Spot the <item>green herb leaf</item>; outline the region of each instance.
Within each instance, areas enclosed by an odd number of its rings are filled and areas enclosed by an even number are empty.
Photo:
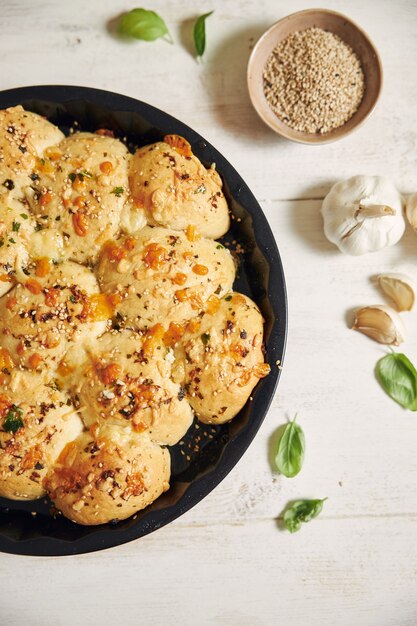
[[[280,473],[289,478],[296,476],[300,471],[303,464],[305,448],[305,438],[302,428],[296,422],[297,414],[293,421],[289,422],[286,426],[279,440],[275,460],[276,467]]]
[[[24,213],[21,213],[20,216],[25,220],[29,219],[28,218],[28,215]]]
[[[124,188],[120,186],[116,187],[110,192],[116,196],[120,198],[124,191]]]
[[[225,301],[229,301],[228,302],[232,300],[232,295],[229,295],[225,297]]]
[[[292,533],[299,531],[302,523],[306,523],[317,517],[321,513],[324,501],[328,498],[321,499],[307,500],[300,500],[293,502],[291,506],[285,511],[284,518],[284,523],[287,529]]]
[[[12,227],[12,231],[14,232],[18,232],[20,228],[21,224],[20,222],[14,221],[13,220]]]
[[[84,170],[81,171],[77,173],[71,172],[68,176],[68,178],[74,183],[77,177],[80,182],[84,182],[84,178],[93,178],[93,174],[91,172]]]
[[[138,39],[148,41],[153,41],[162,37],[167,36],[172,44],[172,39],[165,22],[156,12],[142,8],[136,8],[126,13],[121,17],[118,28],[120,34],[129,36]]]
[[[57,391],[61,391],[62,389],[62,387],[58,379],[54,379],[46,385],[48,387],[53,390]]]
[[[204,184],[201,184],[194,190],[194,194],[204,193],[206,192],[206,188]]]
[[[194,41],[196,53],[197,57],[202,57],[204,53],[206,45],[205,21],[214,11],[201,15],[196,21],[194,27]]]
[[[379,381],[384,390],[391,398],[402,406],[413,411],[417,411],[417,372],[414,366],[404,354],[392,352],[378,361],[376,368],[376,374]]]
[[[15,239],[10,237],[9,240],[10,243],[15,244],[16,242],[16,240]]]
[[[202,343],[206,346],[208,343],[210,339],[210,334],[208,333],[203,333],[201,336]]]
[[[25,425],[24,424],[22,417],[23,412],[21,408],[14,404],[13,403],[6,415],[3,423],[3,427],[4,431],[14,433]]]

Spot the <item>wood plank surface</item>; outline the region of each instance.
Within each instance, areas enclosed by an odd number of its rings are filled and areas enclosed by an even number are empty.
[[[370,277],[385,270],[403,271],[417,277],[417,236],[409,229],[396,247],[363,257],[352,258],[342,255],[324,238],[320,213],[321,200],[333,182],[358,173],[389,175],[404,193],[417,190],[417,7],[415,0],[326,1],[325,6],[346,13],[366,30],[380,51],[384,68],[384,87],[381,99],[369,122],[346,139],[326,146],[302,146],[281,140],[257,118],[247,95],[245,70],[250,51],[258,36],[274,21],[296,10],[317,6],[313,0],[300,2],[265,0],[203,1],[199,4],[157,0],[148,6],[165,17],[176,43],[122,43],[109,32],[109,22],[134,4],[117,1],[2,0],[0,26],[0,89],[46,83],[83,85],[107,89],[142,99],[178,117],[206,137],[231,161],[259,199],[276,237],[286,272],[289,302],[289,335],[286,359],[279,388],[263,426],[247,453],[223,483],[196,507],[170,525],[138,541],[99,553],[63,558],[0,557],[0,626],[116,625],[249,626],[417,626],[417,418],[386,398],[375,379],[374,366],[386,349],[349,329],[353,307],[383,301]],[[277,427],[297,412],[307,437],[306,459],[302,473],[291,481],[274,474],[269,463]],[[288,501],[295,498],[328,496],[321,517],[295,535],[283,531],[279,517]],[[197,64],[190,53],[190,19],[214,8],[216,13],[207,21],[207,53],[203,64]],[[417,310],[403,315],[408,328],[404,352],[417,363]]]

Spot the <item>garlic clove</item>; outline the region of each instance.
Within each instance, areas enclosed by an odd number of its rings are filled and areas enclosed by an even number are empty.
[[[406,204],[406,216],[408,221],[415,231],[417,231],[417,193],[412,193],[408,198]]]
[[[368,336],[381,344],[398,345],[405,340],[405,329],[402,321],[398,313],[390,307],[383,305],[374,305],[361,308],[356,313],[354,323],[352,328]]]
[[[407,275],[396,273],[391,273],[387,274],[380,274],[376,279],[378,284],[381,289],[393,302],[398,311],[410,311],[413,307],[415,299],[415,287],[412,280]]]

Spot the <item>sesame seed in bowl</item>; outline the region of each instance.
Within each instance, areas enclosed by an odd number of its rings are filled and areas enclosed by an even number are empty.
[[[314,9],[298,12],[280,20],[264,33],[253,50],[248,67],[248,88],[253,105],[263,121],[279,134],[289,139],[303,143],[325,143],[337,140],[350,132],[365,120],[374,108],[380,93],[382,82],[382,69],[377,52],[363,31],[347,18],[332,11]]]

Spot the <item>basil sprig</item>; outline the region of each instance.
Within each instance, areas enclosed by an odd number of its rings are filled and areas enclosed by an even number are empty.
[[[317,517],[321,513],[324,501],[328,498],[322,499],[307,499],[294,501],[290,507],[284,512],[284,523],[286,528],[288,529],[291,534],[299,531],[302,523],[306,523]]]
[[[136,8],[122,15],[118,26],[119,34],[126,35],[138,39],[148,41],[152,41],[165,36],[172,44],[172,38],[165,22],[156,12],[142,8]]]
[[[376,368],[376,375],[378,380],[385,391],[392,399],[402,406],[413,411],[417,411],[417,372],[414,366],[404,354],[393,352],[388,354],[378,361]]]
[[[200,16],[195,22],[193,35],[194,37],[194,43],[197,57],[202,57],[204,53],[206,45],[206,39],[205,20],[215,11],[211,11],[207,13]]]
[[[277,451],[275,458],[275,463],[277,468],[280,473],[289,478],[296,476],[300,471],[303,465],[305,448],[305,437],[302,429],[296,422],[297,414],[293,420],[287,424],[278,442]]]

